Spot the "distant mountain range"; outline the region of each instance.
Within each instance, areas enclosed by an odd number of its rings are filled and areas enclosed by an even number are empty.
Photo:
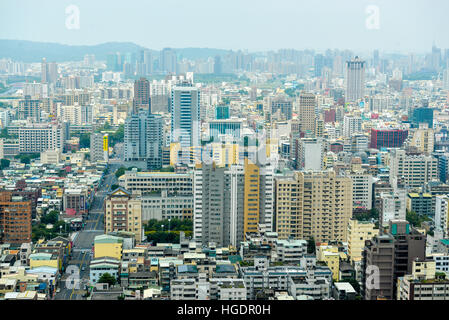
[[[106,60],[107,54],[115,52],[126,53],[137,53],[146,48],[130,42],[111,42],[95,45],[67,45],[56,43],[49,43],[18,40],[0,40],[0,58],[10,58],[16,61],[31,62],[40,62],[44,56],[50,62],[81,61],[86,54],[94,54],[97,60]],[[195,59],[205,59],[230,52],[230,50],[226,50],[209,48],[183,48],[175,49],[180,58]],[[150,50],[157,58],[159,55],[159,51],[154,50]]]

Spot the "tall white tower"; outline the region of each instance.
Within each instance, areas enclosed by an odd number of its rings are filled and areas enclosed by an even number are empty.
[[[346,102],[355,102],[364,97],[365,81],[365,61],[361,60],[357,55],[352,61],[347,61],[346,66],[347,66],[346,73],[346,93],[345,98]]]

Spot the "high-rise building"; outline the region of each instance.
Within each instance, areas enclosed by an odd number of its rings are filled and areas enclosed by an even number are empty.
[[[43,58],[41,64],[41,82],[44,83],[54,83],[57,81],[58,77],[58,67],[57,63],[53,62],[49,63],[46,60],[46,58]]]
[[[44,59],[43,57],[41,64],[41,82],[44,83],[48,83],[48,64],[45,57]]]
[[[373,179],[372,175],[359,172],[349,174],[353,183],[353,208],[358,208],[368,210],[372,208]]]
[[[370,240],[379,234],[379,230],[375,228],[375,224],[371,222],[367,221],[359,221],[355,219],[350,219],[348,226],[348,255],[352,263],[359,263],[362,259],[362,255],[366,240]]]
[[[135,81],[134,84],[134,92],[133,105],[133,109],[137,111],[140,110],[145,110],[151,112],[150,91],[150,85],[149,81],[145,78],[139,78],[141,79]]]
[[[40,100],[38,99],[33,99],[32,100],[30,96],[25,96],[24,99],[19,100],[18,115],[18,119],[21,120],[30,120],[33,122],[39,122],[40,120],[41,113],[40,104]]]
[[[347,227],[349,220],[352,216],[352,180],[348,177],[338,177],[334,171],[324,171],[322,172],[295,172],[294,177],[281,177],[276,180],[276,230],[280,239],[287,239],[290,237],[297,239],[308,239],[313,237],[317,241],[321,242],[334,241],[347,241]]]
[[[379,50],[374,50],[373,53],[373,67],[377,69],[377,68],[379,64],[380,59],[379,58]]]
[[[63,125],[58,123],[37,123],[33,124],[28,124],[25,126],[19,128],[19,153],[32,153],[43,152],[49,150],[54,150],[56,149],[63,150],[65,138],[65,133],[63,129]]]
[[[98,133],[93,133],[91,134],[90,139],[90,161],[92,162],[96,162],[101,161],[108,162],[109,158],[109,149],[108,138],[109,140],[108,134]]]
[[[446,195],[436,195],[435,200],[435,213],[434,217],[435,229],[435,238],[445,239],[448,238],[449,230],[449,197]]]
[[[233,165],[229,167],[216,167],[215,162],[211,165],[203,163],[196,166],[194,173],[194,238],[205,244],[212,242],[222,246],[232,245],[237,246],[246,239],[246,234],[252,233],[272,231],[274,197],[273,188],[273,169],[269,166],[259,166],[246,159],[244,165]]]
[[[56,62],[52,62],[48,64],[48,70],[47,81],[50,83],[55,83],[58,79],[58,66]]]
[[[397,179],[397,183],[405,187],[418,188],[433,180],[438,180],[438,160],[433,156],[421,154],[419,155],[407,153],[405,150],[397,149],[392,149],[390,157],[390,182],[393,186],[395,180]]]
[[[299,154],[294,158],[298,159],[298,164],[297,169],[302,169],[306,171],[312,170],[315,171],[319,171],[323,170],[323,163],[325,143],[322,138],[301,138],[297,149]]]
[[[176,53],[173,49],[169,48],[165,48],[161,51],[160,56],[160,61],[159,59],[160,65],[160,70],[165,73],[176,73],[177,71],[177,57]]]
[[[146,111],[141,111],[138,113],[133,113],[126,118],[124,130],[124,160],[127,162],[135,162],[145,166],[148,169],[157,169],[162,167],[163,126],[163,120],[161,116],[149,113]]]
[[[314,58],[314,73],[315,77],[321,77],[322,73],[322,70],[324,66],[324,56],[321,54],[316,54]]]
[[[432,153],[434,150],[434,141],[435,139],[434,134],[434,130],[431,128],[427,128],[427,124],[425,122],[424,124],[420,124],[420,128],[416,129],[413,134],[412,141],[411,139],[410,145],[417,148],[417,150],[423,153],[428,154]]]
[[[292,105],[293,105],[291,100],[283,97],[271,97],[268,99],[269,103],[269,111],[272,119],[274,118],[283,121],[287,120],[291,120],[292,116]]]
[[[122,64],[123,66],[121,54],[117,52],[118,53],[111,53],[107,55],[107,60],[106,64],[107,66],[107,70],[112,71],[118,72],[122,71]]]
[[[190,153],[191,148],[200,147],[200,131],[201,127],[200,118],[200,92],[198,88],[189,86],[176,86],[172,89],[171,98],[171,142],[179,142],[184,154]],[[183,162],[190,162],[190,157],[185,156],[181,157]]]
[[[31,242],[31,238],[32,202],[29,200],[24,200],[23,197],[13,196],[11,191],[0,191],[0,243],[19,244]]]
[[[222,68],[223,70],[222,66],[221,57],[219,56],[215,56],[214,61],[214,74],[221,74],[222,72]]]
[[[393,292],[395,297],[397,287],[396,285],[398,278],[412,273],[413,262],[417,260],[423,261],[426,257],[426,236],[412,227],[409,222],[405,220],[391,220],[389,224],[389,233],[393,235],[395,248],[394,253],[395,257],[394,262]]]
[[[365,82],[365,61],[361,60],[357,55],[352,61],[347,61],[346,66],[347,66],[346,75],[346,85],[345,102],[355,102],[360,99],[364,98]]]
[[[362,273],[362,290],[366,300],[388,299],[389,300],[395,299],[398,279],[408,274],[411,274],[413,270],[413,263],[418,260],[423,261],[426,257],[426,236],[410,226],[409,222],[404,220],[391,220],[389,223],[389,233],[382,233],[371,240],[366,241],[363,254]],[[374,286],[372,281],[374,277],[378,282],[378,286]],[[378,274],[373,273],[377,268]]]
[[[315,95],[310,93],[302,93],[299,98],[299,113],[300,127],[302,132],[309,132],[314,135],[316,132],[316,108],[317,108]]]
[[[139,243],[142,241],[142,223],[141,216],[142,204],[141,200],[134,197],[128,192],[122,188],[118,188],[109,194],[105,200],[104,207],[105,216],[104,221],[105,233],[124,231],[133,233],[135,237],[136,242]]]
[[[346,137],[352,137],[354,134],[362,132],[362,120],[360,116],[346,115],[344,116],[343,131],[343,136]]]
[[[396,189],[392,192],[382,192],[380,195],[380,224],[383,226],[387,226],[391,220],[402,220],[406,218],[406,190],[402,189]]]
[[[138,61],[137,59],[136,73],[140,75],[149,75],[153,70],[153,62],[152,55],[150,51],[146,49],[140,51]]]
[[[413,127],[417,128],[419,127],[421,123],[426,123],[428,124],[428,128],[433,128],[433,117],[434,109],[433,109],[426,106],[422,107],[416,108],[411,109],[412,114],[411,118],[411,122]]]
[[[370,140],[370,147],[375,149],[388,148],[398,148],[402,146],[408,135],[408,130],[396,129],[391,129],[371,129]]]
[[[394,262],[395,252],[394,237],[390,234],[381,234],[371,239],[365,241],[365,245],[362,256],[362,280],[361,293],[365,300],[392,299],[394,298],[393,290]]]
[[[444,70],[443,75],[443,89],[445,90],[449,90],[449,66]]]

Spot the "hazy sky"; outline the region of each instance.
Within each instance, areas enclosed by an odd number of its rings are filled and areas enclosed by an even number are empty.
[[[246,49],[253,51],[286,48],[323,50],[329,48],[360,50],[379,49],[383,51],[418,52],[429,52],[433,43],[442,48],[449,48],[449,1],[445,0],[255,0],[46,0],[0,0],[0,38],[74,44],[95,44],[112,41],[128,41],[153,49],[159,50],[164,47],[204,47],[228,49]],[[68,29],[65,22],[69,17],[65,9],[70,5],[75,5],[79,10],[79,29]]]

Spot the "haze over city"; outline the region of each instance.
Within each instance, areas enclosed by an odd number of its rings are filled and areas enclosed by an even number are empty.
[[[417,0],[339,0],[322,0],[318,6],[315,1],[280,0],[214,1],[204,0],[184,1],[180,0],[154,1],[130,0],[126,1],[88,0],[37,1],[31,0],[16,0],[0,2],[0,39],[26,40],[77,45],[90,45],[113,41],[132,42],[150,49],[160,50],[165,47],[203,47],[238,50],[261,51],[284,48],[324,50],[330,48],[368,51],[376,49],[393,52],[410,52],[423,53],[435,43],[438,47],[449,47],[449,36],[447,38],[449,2],[444,0],[421,1]],[[65,9],[72,4],[80,9],[79,29],[67,29],[65,25],[67,15]],[[369,17],[376,13],[369,10],[378,10],[378,26],[370,26]]]

